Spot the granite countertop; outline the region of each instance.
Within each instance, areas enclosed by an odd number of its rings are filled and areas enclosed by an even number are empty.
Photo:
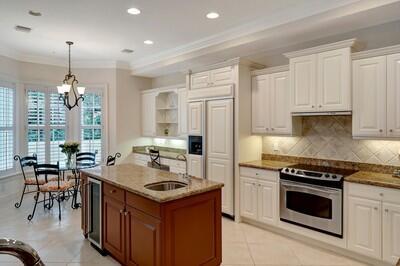
[[[286,162],[282,161],[266,160],[259,160],[255,161],[247,162],[243,163],[239,163],[239,166],[246,167],[256,168],[260,169],[273,170],[279,171],[283,168],[296,164],[294,163]]]
[[[140,166],[132,164],[120,164],[122,165],[110,166],[99,166],[94,168],[82,170],[81,172],[105,182],[116,186],[125,190],[161,203],[170,201],[222,188],[224,184],[203,179],[191,177],[191,183],[187,187],[168,191],[156,191],[150,190],[144,187],[147,184],[165,181],[184,181],[177,174],[152,168]]]
[[[390,174],[370,171],[359,171],[349,176],[345,177],[344,181],[355,183],[378,186],[382,187],[400,189],[400,178],[394,177]],[[239,166],[270,170],[274,170],[278,171],[283,168],[291,166],[297,163],[290,162],[271,160],[257,160],[259,161],[254,161],[242,163],[239,163]]]
[[[161,158],[177,160],[181,161],[185,161],[184,160],[180,158],[176,158],[180,153],[173,152],[167,151],[161,151],[160,149],[160,156]],[[150,153],[144,150],[136,150],[132,152],[135,153],[147,155]]]
[[[390,188],[400,189],[400,178],[394,177],[390,174],[379,173],[375,172],[361,171],[359,171],[349,176],[345,177],[345,181],[356,183],[371,185]]]

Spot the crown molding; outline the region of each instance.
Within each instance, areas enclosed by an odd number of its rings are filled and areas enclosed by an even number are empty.
[[[337,42],[318,46],[301,50],[287,53],[283,53],[287,58],[291,58],[313,54],[329,51],[344,48],[348,48],[348,47],[352,48],[357,49],[357,42],[355,38],[351,39],[350,39]]]
[[[251,75],[254,76],[269,74],[281,72],[284,72],[289,71],[289,65],[284,65],[280,66],[272,67],[261,69],[251,71]]]
[[[209,65],[197,67],[190,69],[185,73],[187,74],[191,74],[200,72],[207,71],[224,67],[231,66],[240,65],[247,66],[250,68],[254,69],[258,69],[265,68],[265,65],[259,64],[244,58],[237,57],[232,59],[227,60],[217,63]]]
[[[400,53],[400,43],[399,45],[395,45],[386,47],[368,50],[355,53],[354,52],[351,56],[352,60],[355,60],[367,58],[378,56],[388,55],[391,54]]]

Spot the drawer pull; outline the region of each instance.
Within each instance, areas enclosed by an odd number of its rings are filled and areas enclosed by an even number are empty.
[[[125,211],[121,209],[120,212],[121,214]]]
[[[111,191],[110,189],[110,194],[112,194],[116,192],[115,188],[114,190],[113,188]]]
[[[375,209],[377,212],[378,208],[379,207],[374,207],[374,211]]]
[[[382,198],[384,195],[383,193],[379,193],[379,194]]]
[[[385,212],[388,213],[390,211],[387,209],[385,209]]]

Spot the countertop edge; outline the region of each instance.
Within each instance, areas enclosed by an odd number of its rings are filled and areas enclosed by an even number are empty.
[[[356,177],[352,175],[345,177],[344,180],[346,182],[360,184],[369,185],[379,187],[394,189],[400,189],[400,184],[381,181],[379,180],[373,180],[365,178],[360,177]],[[277,167],[264,165],[257,165],[253,164],[258,161],[253,161],[249,162],[245,162],[239,163],[240,168],[241,167],[247,167],[257,169],[267,170],[278,171],[279,171],[286,166],[281,167]],[[377,175],[379,175],[382,173],[374,172],[369,172],[372,176],[373,174]],[[291,165],[296,164],[294,163],[287,162],[288,166]],[[258,160],[260,161],[258,162],[265,161],[275,161],[273,160]],[[286,163],[283,161],[276,161],[274,162],[281,163]],[[365,172],[367,171],[357,171],[355,174],[359,172]],[[387,175],[391,175],[389,174],[384,174]]]
[[[143,197],[149,199],[158,203],[164,203],[168,202],[187,197],[193,196],[207,192],[219,189],[220,189],[225,185],[219,183],[215,184],[203,189],[199,189],[195,191],[190,191],[182,193],[176,196],[170,197],[167,199],[162,199],[154,197],[151,195],[141,192],[143,191],[136,190],[130,187],[122,185],[118,182],[114,182],[108,179],[96,174],[83,170],[80,172],[90,177],[92,177],[101,181],[115,186],[129,192]],[[194,178],[196,177],[191,177]]]

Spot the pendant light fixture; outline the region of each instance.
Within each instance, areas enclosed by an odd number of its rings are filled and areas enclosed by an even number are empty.
[[[65,106],[70,110],[76,106],[79,106],[79,101],[84,99],[83,95],[85,91],[85,87],[77,87],[78,83],[79,83],[75,76],[75,75],[72,74],[71,69],[71,45],[73,45],[73,42],[69,41],[66,42],[69,48],[69,51],[68,74],[66,74],[62,84],[61,86],[57,86],[58,93],[60,94],[60,99],[62,99]],[[70,98],[72,98],[72,102],[71,103]]]

